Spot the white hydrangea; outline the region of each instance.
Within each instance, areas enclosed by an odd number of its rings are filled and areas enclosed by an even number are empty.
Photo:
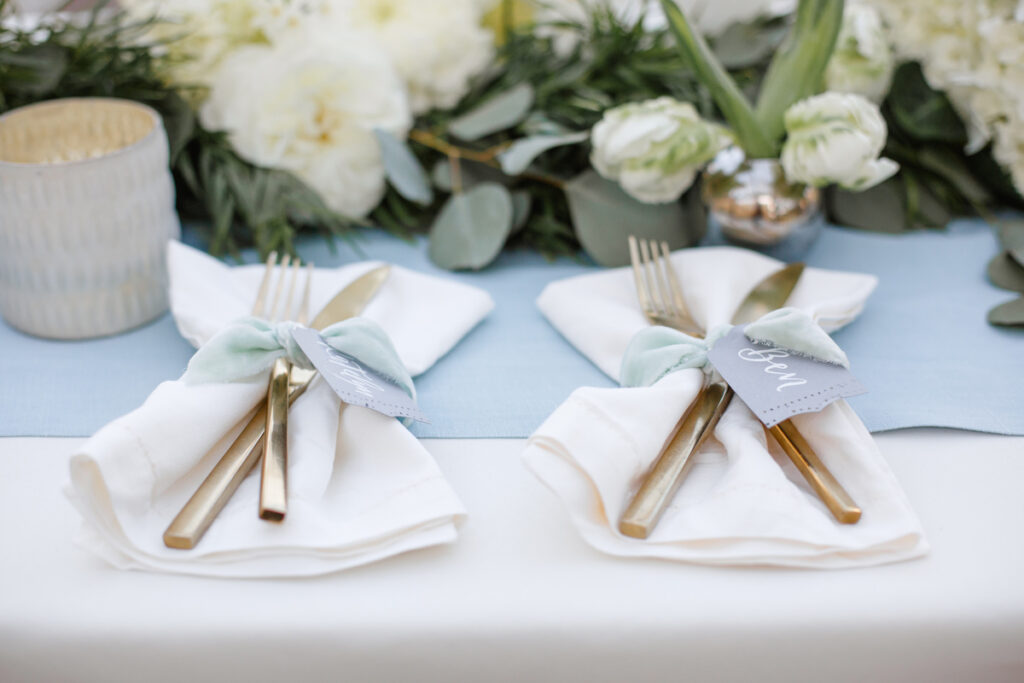
[[[607,111],[593,129],[591,139],[592,144],[591,163],[602,176],[618,182],[628,194],[641,201],[649,203],[662,203],[676,200],[691,186],[698,171],[721,150],[733,142],[725,128],[703,120],[691,104],[677,101],[668,96],[643,102],[626,104]]]
[[[337,0],[345,7],[344,20],[350,27],[374,37],[387,54],[406,85],[412,110],[418,114],[432,109],[453,107],[468,91],[471,79],[480,73],[491,63],[494,53],[492,33],[481,25],[483,7],[478,0]]]
[[[302,32],[332,13],[331,0],[120,0],[120,4],[132,17],[145,20],[157,16],[161,21],[154,25],[146,39],[158,42],[171,57],[173,66],[167,77],[174,83],[191,86],[208,86],[224,58],[238,48],[251,45],[267,45],[283,39],[288,32]]]
[[[316,190],[331,208],[350,217],[362,217],[379,203],[385,188],[384,171],[373,129],[378,127],[403,139],[412,123],[403,85],[384,54],[369,40],[356,34],[346,34],[333,27],[329,30],[303,30],[271,45],[251,45],[233,50],[222,62],[211,83],[210,94],[199,113],[203,125],[212,130],[226,130],[236,151],[253,164],[290,170]]]
[[[880,104],[888,92],[894,69],[894,60],[880,15],[873,7],[860,4],[848,4],[844,11],[843,21],[834,52],[826,68],[825,77],[826,90],[858,94]]]
[[[895,49],[900,57],[921,61],[927,82],[934,88],[945,91],[967,125],[969,137],[967,152],[976,152],[992,141],[994,156],[1010,175],[1018,191],[1024,194],[1024,48],[1024,4],[1016,0],[867,0],[877,8],[892,30]]]
[[[797,102],[786,111],[784,118],[787,135],[781,154],[781,162],[788,180],[820,187],[834,183],[851,190],[866,189],[894,175],[900,166],[888,158],[879,158],[887,137],[887,126],[876,105],[859,95],[827,92]]]

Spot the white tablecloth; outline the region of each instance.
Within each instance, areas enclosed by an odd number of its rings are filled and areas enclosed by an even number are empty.
[[[707,568],[656,561],[629,561],[600,555],[577,536],[555,499],[520,464],[520,440],[435,440],[425,442],[465,503],[470,515],[458,544],[418,552],[318,579],[229,581],[115,571],[71,545],[79,519],[60,493],[74,439],[0,439],[0,495],[4,512],[0,537],[0,681],[147,681],[217,680],[262,681],[664,681],[668,680],[851,681],[1024,681],[1024,439],[937,430],[909,430],[876,436],[921,517],[933,549],[926,559],[864,570],[824,571]]]

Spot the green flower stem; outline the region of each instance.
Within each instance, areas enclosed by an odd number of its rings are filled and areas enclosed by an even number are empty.
[[[731,126],[739,144],[752,157],[771,157],[777,155],[778,141],[766,133],[750,105],[733,80],[718,61],[700,34],[694,31],[683,11],[671,0],[660,0],[665,12],[683,58],[691,65],[698,78],[708,89],[722,113]]]
[[[777,145],[784,135],[784,113],[794,103],[821,91],[825,69],[833,52],[842,22],[845,0],[801,0],[798,6],[795,25],[790,34],[774,56],[764,80],[756,108],[756,117],[763,132]]]
[[[484,164],[501,170],[501,165],[496,159],[497,155],[506,149],[511,143],[502,143],[482,151],[467,149],[450,143],[430,132],[419,129],[414,129],[409,132],[409,139],[448,156],[452,163],[462,158]],[[554,176],[537,172],[525,171],[516,177],[543,183],[559,189],[564,189],[565,181]],[[453,176],[455,172],[455,164],[453,163]]]

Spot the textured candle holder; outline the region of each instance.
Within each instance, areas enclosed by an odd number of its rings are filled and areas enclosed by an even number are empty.
[[[57,100],[19,108],[0,117],[0,313],[12,326],[34,335],[68,340],[120,333],[154,319],[167,309],[166,245],[169,240],[180,237],[180,224],[174,209],[174,185],[168,166],[168,141],[159,115],[151,108],[126,100],[90,98]]]

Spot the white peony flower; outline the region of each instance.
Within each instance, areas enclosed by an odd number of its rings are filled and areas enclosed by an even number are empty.
[[[724,127],[702,120],[692,104],[676,101],[668,96],[652,100],[624,105],[606,111],[601,121],[593,127],[591,163],[603,177],[618,181],[626,192],[640,201],[651,203],[662,203],[676,200],[693,182],[698,170],[733,141]]]
[[[492,33],[481,25],[482,7],[478,0],[344,0],[345,20],[349,26],[374,37],[383,48],[406,84],[412,109],[416,113],[422,113],[434,108],[451,108],[468,92],[471,79],[490,65],[494,54]]]
[[[894,60],[880,16],[874,8],[859,4],[848,4],[845,9],[842,26],[837,41],[835,50],[826,68],[825,77],[826,89],[832,91],[859,94],[878,104],[884,99],[891,84],[894,67]]]
[[[877,158],[886,143],[887,128],[877,106],[859,95],[826,92],[797,102],[786,111],[784,118],[787,135],[781,154],[781,163],[789,180],[819,187],[834,183],[851,190],[864,190],[896,174],[898,163],[886,158]]]
[[[306,30],[274,45],[242,47],[233,51],[224,61],[212,80],[210,95],[200,111],[201,122],[210,130],[227,130],[235,150],[252,163],[291,171],[315,189],[332,209],[352,217],[361,217],[376,206],[385,192],[384,172],[373,128],[380,128],[403,138],[412,122],[402,84],[384,55],[367,39],[333,30]]]

